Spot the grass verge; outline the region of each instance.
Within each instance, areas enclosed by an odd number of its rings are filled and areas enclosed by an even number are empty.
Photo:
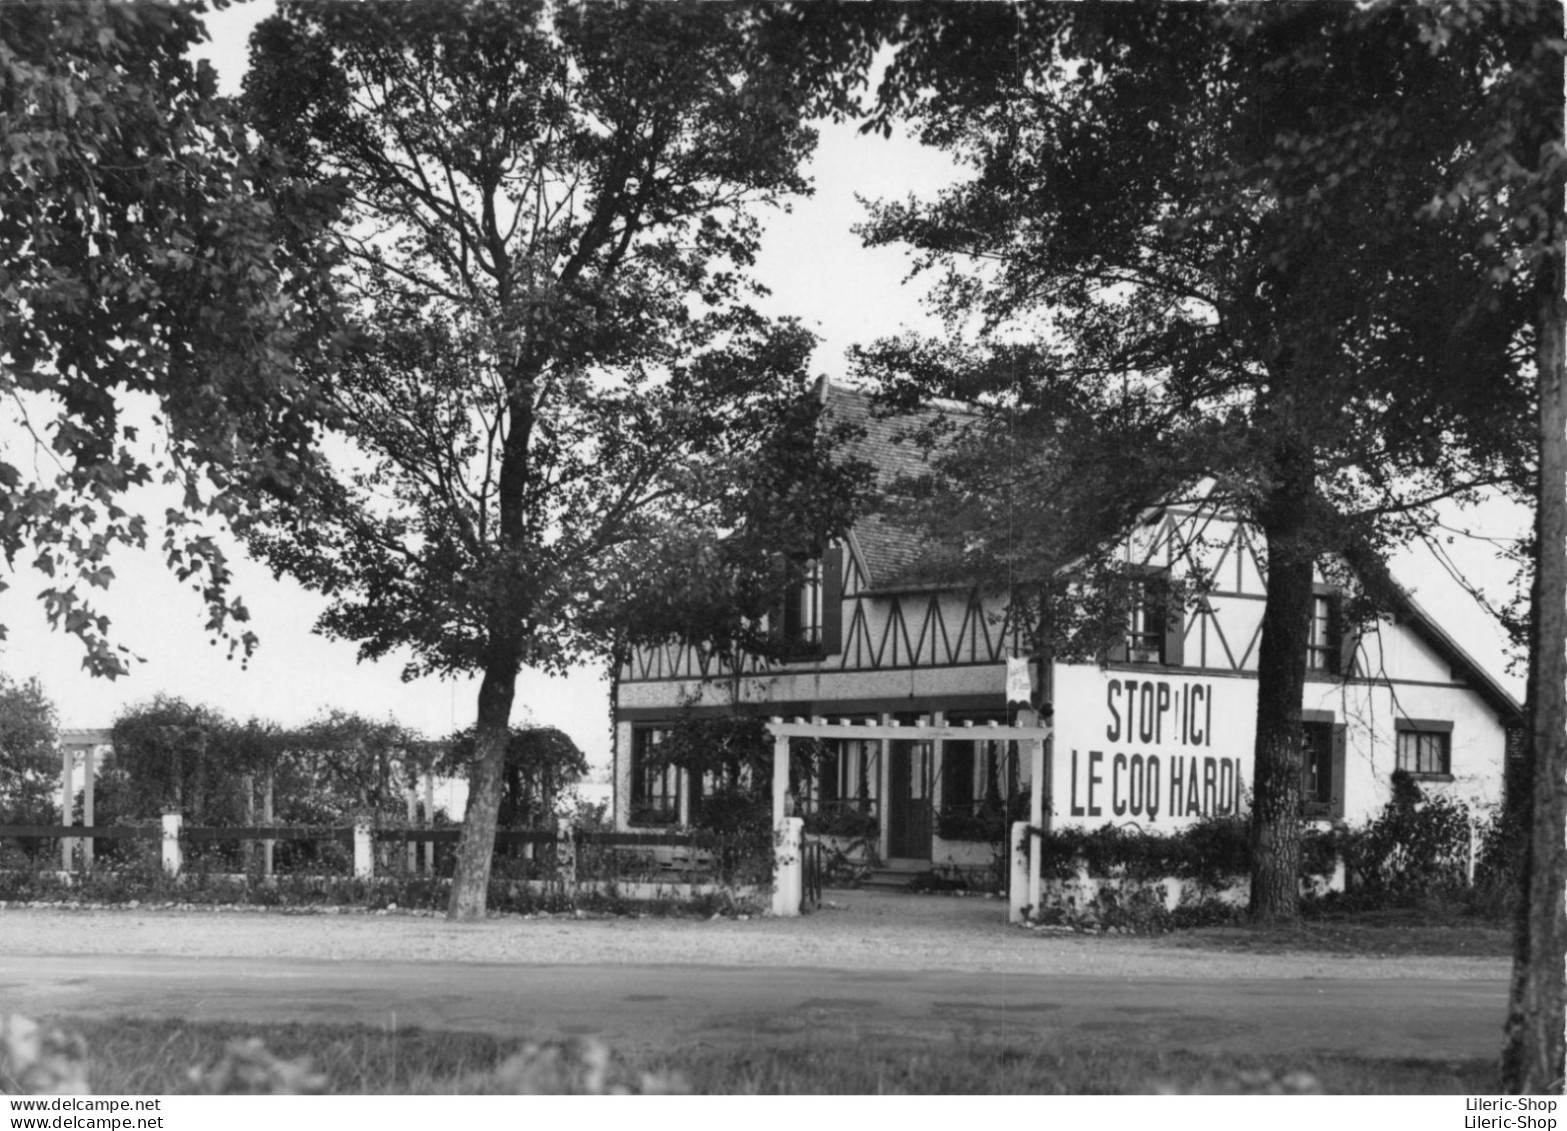
[[[1434,956],[1508,958],[1512,956],[1512,930],[1506,923],[1420,909],[1327,913],[1286,925],[1259,927],[1243,924],[1187,929],[1161,937],[1160,945],[1237,952],[1264,953],[1306,952],[1360,955],[1370,957]]]
[[[1366,1094],[1489,1093],[1500,1087],[1494,1061],[1436,1061],[1314,1056],[1233,1058],[1175,1051],[1153,1053],[1113,1047],[1069,1047],[1046,1042],[906,1038],[858,1043],[822,1035],[800,1043],[745,1047],[687,1046],[648,1054],[615,1056],[598,1068],[601,1082],[635,1091],[650,1089],[650,1080],[701,1094],[1142,1094],[1159,1091],[1224,1092],[1244,1091]],[[201,1023],[117,1018],[59,1022],[86,1038],[89,1084],[99,1094],[175,1093],[193,1090],[191,1070],[221,1064],[235,1041],[259,1037],[270,1055],[285,1062],[308,1058],[321,1090],[340,1094],[469,1093],[510,1090],[520,1077],[505,1070],[521,1050],[539,1064],[541,1048],[483,1034],[338,1025]],[[578,1091],[585,1075],[568,1067],[585,1054],[569,1043],[542,1050],[542,1059],[569,1068],[525,1077],[541,1091]],[[229,1072],[242,1086],[244,1073]]]

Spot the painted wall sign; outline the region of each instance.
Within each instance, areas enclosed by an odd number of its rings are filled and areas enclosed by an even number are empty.
[[[1160,671],[1102,670],[1092,665],[1057,665],[1054,669],[1055,736],[1052,769],[1053,821],[1058,825],[1096,827],[1107,822],[1180,827],[1200,817],[1232,815],[1244,810],[1253,756],[1256,698],[1254,681],[1189,677]]]

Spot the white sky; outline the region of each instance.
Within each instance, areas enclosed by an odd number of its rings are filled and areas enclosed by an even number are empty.
[[[118,576],[102,606],[112,619],[115,638],[145,660],[118,681],[93,680],[80,668],[81,649],[73,638],[49,631],[35,596],[45,581],[23,570],[0,597],[0,620],[10,632],[0,648],[0,670],[17,679],[37,676],[57,705],[63,727],[106,727],[121,708],[161,692],[212,705],[241,720],[253,715],[297,725],[330,706],[396,720],[436,738],[473,722],[477,681],[399,680],[405,656],[373,664],[357,664],[354,643],[325,640],[311,631],[325,601],[249,560],[234,546],[236,590],[249,606],[261,644],[248,669],[224,658],[203,631],[204,611],[197,597],[174,580],[155,551],[118,554],[112,562]],[[917,292],[903,285],[909,262],[899,250],[861,248],[850,227],[865,216],[855,194],[871,199],[930,191],[948,182],[952,169],[945,158],[904,140],[858,135],[852,128],[826,126],[812,169],[817,193],[771,221],[756,274],[773,290],[771,312],[795,314],[822,338],[814,369],[841,376],[847,347],[908,328],[936,329],[919,307]],[[524,671],[519,683],[513,721],[556,725],[571,736],[596,766],[607,765],[610,746],[607,681],[599,671],[582,669],[558,679]],[[1423,550],[1413,550],[1395,562],[1395,572],[1454,636],[1521,698],[1521,681],[1503,672],[1503,641],[1499,629]],[[241,5],[209,16],[210,52],[226,89],[237,89],[245,67],[245,42],[253,25],[274,9],[264,2]],[[1458,537],[1446,550],[1497,604],[1505,602],[1511,573],[1487,542]],[[1522,508],[1495,505],[1460,516],[1454,524],[1493,537],[1514,537],[1529,521]]]

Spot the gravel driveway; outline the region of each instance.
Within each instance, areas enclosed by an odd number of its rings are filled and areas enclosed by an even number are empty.
[[[1429,978],[1459,980],[1506,978],[1510,962],[1499,958],[1429,957],[1372,958],[1317,954],[1239,954],[1173,946],[1161,939],[1036,933],[1006,924],[1003,901],[862,891],[830,892],[824,909],[797,919],[574,918],[569,915],[495,918],[475,925],[399,913],[302,914],[260,910],[66,909],[9,907],[0,911],[0,955],[136,954],[174,956],[547,964],[686,964],[798,967],[850,970],[956,970],[1176,978]]]

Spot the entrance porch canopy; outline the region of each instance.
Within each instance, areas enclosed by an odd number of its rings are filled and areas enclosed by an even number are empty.
[[[853,740],[866,739],[932,741],[939,762],[941,744],[948,740],[961,741],[980,739],[1022,742],[1030,768],[1029,825],[1040,829],[1044,822],[1045,747],[1054,730],[1049,726],[1004,726],[992,724],[972,726],[926,725],[905,726],[892,721],[884,723],[829,722],[824,718],[786,720],[773,716],[767,726],[774,739],[772,790],[772,820],[780,859],[775,870],[774,914],[798,915],[798,878],[791,884],[784,883],[785,845],[798,841],[798,834],[785,823],[789,780],[789,739],[795,737]],[[1035,905],[1040,885],[1040,860],[1038,851],[1030,851],[1028,889]]]

